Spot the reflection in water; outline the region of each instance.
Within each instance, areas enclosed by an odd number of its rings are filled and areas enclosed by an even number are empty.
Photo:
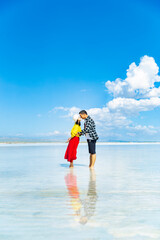
[[[94,169],[90,170],[90,175],[88,189],[87,195],[85,199],[81,200],[79,191],[77,185],[77,179],[76,174],[75,176],[72,168],[69,173],[65,176],[65,181],[70,197],[71,205],[75,213],[74,216],[77,216],[76,220],[77,220],[82,224],[86,224],[91,217],[93,216],[95,211],[97,198],[96,187],[96,178],[95,171]]]
[[[81,203],[79,195],[79,193],[77,185],[77,179],[75,175],[74,176],[73,171],[71,168],[71,172],[66,175],[65,178],[66,185],[68,189],[69,194],[71,198],[71,205],[75,212],[75,215],[79,216],[80,214],[80,210],[82,206]]]

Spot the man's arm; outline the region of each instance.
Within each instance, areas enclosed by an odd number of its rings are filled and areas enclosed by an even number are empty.
[[[82,130],[80,134],[81,135],[85,135],[83,134],[89,133],[92,125],[91,126],[91,121],[87,121],[86,124],[86,125],[85,129]]]

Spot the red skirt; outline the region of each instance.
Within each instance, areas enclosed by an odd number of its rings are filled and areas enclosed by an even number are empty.
[[[64,158],[68,160],[66,161],[72,162],[72,161],[77,159],[77,149],[79,142],[79,137],[75,137],[70,140],[66,150]]]

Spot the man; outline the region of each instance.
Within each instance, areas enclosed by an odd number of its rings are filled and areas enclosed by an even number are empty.
[[[89,166],[90,168],[94,168],[94,166],[96,159],[96,141],[98,140],[98,136],[96,132],[96,128],[94,120],[89,116],[85,110],[81,110],[79,113],[81,118],[85,120],[84,129],[78,134],[81,135],[85,135],[88,143],[88,148],[90,155],[90,162]]]

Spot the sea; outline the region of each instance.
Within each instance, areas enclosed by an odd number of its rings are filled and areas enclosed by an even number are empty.
[[[101,143],[97,144],[97,158],[94,170],[89,169],[89,158],[87,143],[81,143],[78,148],[77,158],[74,162],[74,169],[69,169],[69,163],[64,159],[64,155],[67,145],[66,143],[34,143],[26,144],[0,144],[0,240],[116,240],[141,240],[160,239],[160,143]]]

